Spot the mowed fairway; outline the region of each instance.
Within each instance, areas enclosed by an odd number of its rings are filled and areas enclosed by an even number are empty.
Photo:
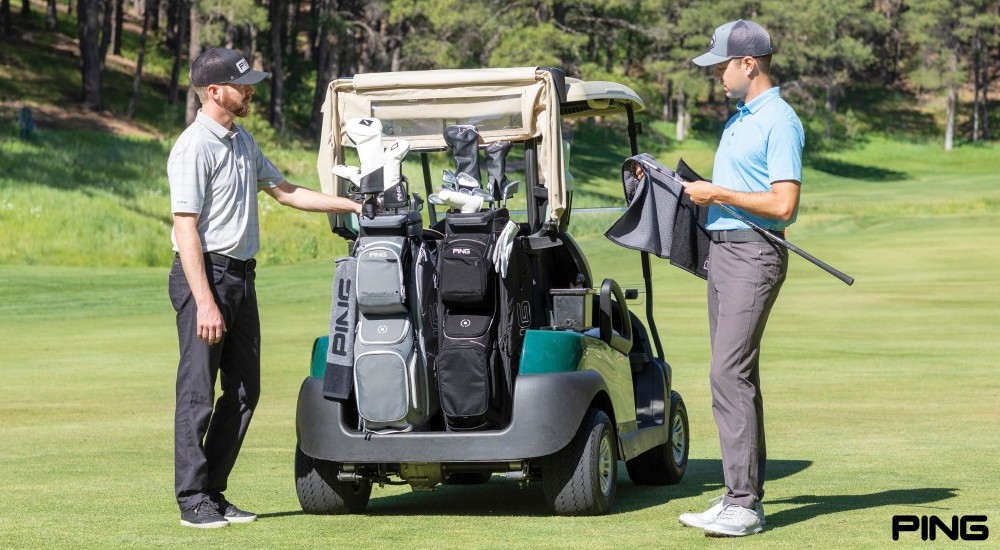
[[[259,267],[257,277],[263,330],[263,395],[226,496],[262,517],[255,523],[206,532],[180,528],[172,491],[173,388],[177,355],[172,311],[166,296],[166,268],[0,267],[0,547],[29,548],[77,547],[372,548],[672,548],[676,547],[841,548],[923,547],[917,532],[891,541],[892,515],[988,515],[991,544],[1000,541],[1000,330],[1000,206],[999,156],[995,149],[972,150],[938,177],[920,164],[930,149],[914,146],[892,154],[896,176],[855,178],[808,170],[800,219],[788,239],[858,279],[850,288],[796,256],[765,338],[763,378],[768,437],[767,532],[744,541],[717,541],[676,523],[678,513],[706,508],[706,500],[720,493],[722,480],[716,431],[710,409],[704,283],[659,260],[654,261],[656,317],[678,388],[687,403],[693,436],[690,468],[682,484],[668,487],[634,487],[621,468],[618,498],[612,515],[593,518],[552,518],[544,507],[540,487],[498,480],[480,487],[443,487],[432,493],[413,493],[406,487],[376,487],[366,516],[309,516],[301,513],[294,490],[295,404],[314,337],[327,330],[332,262]],[[611,276],[630,286],[641,282],[638,254],[616,247],[599,235],[580,236],[596,279]],[[842,161],[879,166],[891,146],[875,144],[861,158],[844,156]]]

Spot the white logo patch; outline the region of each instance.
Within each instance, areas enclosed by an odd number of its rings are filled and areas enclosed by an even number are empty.
[[[249,66],[248,62],[244,59],[240,59],[237,63],[236,66],[239,71],[241,74],[246,72],[249,70]]]

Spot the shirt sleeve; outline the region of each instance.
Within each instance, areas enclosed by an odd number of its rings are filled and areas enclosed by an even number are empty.
[[[211,173],[211,161],[209,153],[205,148],[195,146],[187,140],[179,140],[172,150],[167,163],[168,180],[170,189],[172,213],[200,213],[203,207],[206,191]]]
[[[769,183],[792,180],[802,182],[802,153],[804,145],[804,132],[800,122],[794,114],[788,119],[773,127],[768,137],[767,150],[767,164]]]
[[[263,189],[276,187],[284,181],[284,176],[277,168],[262,152],[255,139],[251,135],[247,134],[252,144],[253,159],[257,176],[257,183],[258,189]]]

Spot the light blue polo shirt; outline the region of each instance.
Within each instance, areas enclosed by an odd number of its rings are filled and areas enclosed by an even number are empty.
[[[801,123],[795,112],[780,96],[779,87],[773,87],[747,103],[738,102],[736,112],[727,123],[715,156],[712,180],[714,184],[740,192],[765,192],[770,190],[772,182],[790,180],[802,182],[802,152],[804,145],[804,131]],[[709,209],[707,230],[748,229],[747,225],[737,220],[717,206],[712,204]],[[760,217],[735,209],[742,215],[766,229],[781,230],[793,223],[797,214],[797,208],[789,223]]]

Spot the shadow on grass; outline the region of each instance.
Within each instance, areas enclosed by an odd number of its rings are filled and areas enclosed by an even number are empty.
[[[365,513],[375,516],[489,516],[548,517],[552,515],[545,503],[541,483],[535,483],[525,486],[495,477],[487,484],[470,486],[440,485],[432,492],[409,492],[380,498],[376,488]],[[720,459],[710,460],[690,460],[685,478],[678,485],[664,486],[642,486],[631,483],[622,463],[620,462],[618,491],[612,514],[624,513],[655,507],[669,501],[699,496],[709,492],[714,496],[722,487],[722,468]],[[813,462],[806,460],[768,460],[769,479],[773,480],[797,474],[810,466]],[[260,514],[260,518],[293,516],[303,513],[299,511]]]
[[[768,529],[777,529],[825,515],[848,511],[868,509],[889,506],[920,506],[949,499],[956,496],[956,488],[916,488],[914,489],[894,489],[876,493],[855,495],[802,495],[779,500],[767,501],[768,504],[791,504],[800,506],[766,516]]]
[[[860,180],[873,181],[899,181],[906,178],[907,174],[899,171],[852,163],[818,156],[807,158],[807,165],[819,171],[836,176]]]

